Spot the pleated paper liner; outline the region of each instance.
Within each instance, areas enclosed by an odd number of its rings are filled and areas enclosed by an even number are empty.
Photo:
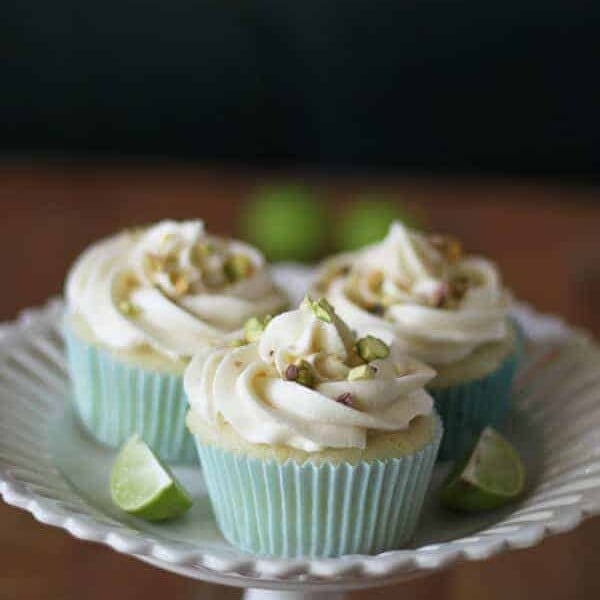
[[[401,547],[409,542],[415,530],[436,457],[442,433],[441,422],[437,416],[434,437],[423,449],[411,455],[355,464],[343,463],[337,464],[288,461],[263,460],[204,444],[196,438],[204,476],[219,527],[228,541],[243,550],[256,554],[283,557],[332,557],[347,554],[374,554]]]
[[[185,418],[188,407],[180,375],[153,372],[127,363],[114,356],[108,351],[88,343],[80,338],[66,323],[64,330],[69,368],[73,385],[73,399],[80,421],[96,440],[112,447],[118,447],[134,433],[138,433],[163,460],[176,463],[194,463],[198,460],[193,439],[186,427]]]
[[[477,440],[480,433],[488,425],[498,428],[502,427],[510,409],[510,395],[512,383],[522,355],[524,339],[520,326],[514,321],[517,337],[515,349],[501,364],[495,371],[481,378],[442,388],[427,389],[435,401],[435,405],[444,425],[444,433],[438,457],[439,461],[459,459],[470,450]]]

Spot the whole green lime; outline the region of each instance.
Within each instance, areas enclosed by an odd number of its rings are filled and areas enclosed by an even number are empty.
[[[172,473],[156,456],[149,446],[136,434],[131,437],[118,454],[111,473],[110,484],[111,495],[115,504],[124,511],[150,521],[162,521],[180,516],[188,510],[194,502]]]
[[[410,210],[398,203],[379,196],[366,195],[357,199],[343,212],[334,232],[336,250],[342,251],[350,251],[379,241],[385,237],[391,223],[395,220],[400,220],[406,225],[412,228],[421,228],[425,219],[415,208]]]
[[[288,260],[309,261],[319,257],[324,249],[327,235],[326,212],[325,208],[309,189],[299,186],[278,186],[260,190],[246,205],[240,215],[240,231],[245,238],[263,251],[270,261],[284,261]]]

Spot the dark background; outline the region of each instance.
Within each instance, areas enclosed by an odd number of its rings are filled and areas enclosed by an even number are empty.
[[[524,174],[594,178],[600,164],[600,78],[600,4],[563,0],[532,1],[330,0],[320,2],[291,0],[185,0],[155,1],[9,0],[0,7],[0,153],[11,156],[153,156],[250,165],[383,166],[430,172]]]
[[[456,234],[471,249],[493,258],[516,297],[600,335],[600,189],[597,184],[600,162],[600,3],[562,0],[533,1],[329,0],[119,0],[0,0],[0,270],[6,283],[0,295],[0,322],[60,292],[66,272],[76,257],[90,242],[126,226],[166,218],[204,218],[211,232],[236,234],[247,202],[263,184],[307,184],[328,208],[322,226],[332,235],[365,192],[380,193],[404,213],[425,216],[431,229]],[[119,598],[234,600],[241,591],[194,581],[158,570],[100,545],[84,543],[53,527],[43,527],[29,515],[0,502],[0,599],[4,600],[102,600]],[[400,586],[352,594],[352,600],[430,599],[551,600],[600,598],[600,517],[567,534],[553,536],[536,548],[504,553],[488,561],[465,562]]]

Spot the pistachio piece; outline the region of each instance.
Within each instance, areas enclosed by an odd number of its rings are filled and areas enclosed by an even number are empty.
[[[327,290],[327,285],[326,281],[322,280],[321,280],[319,281],[318,281],[314,284],[313,289],[317,292],[321,293],[325,293]]]
[[[145,255],[144,260],[144,265],[147,271],[152,272],[156,272],[165,270],[166,264],[165,258],[158,255],[152,254],[150,253]]]
[[[136,276],[132,273],[128,273],[123,276],[121,282],[121,286],[123,291],[131,293],[139,287],[139,282]]]
[[[299,372],[296,381],[298,384],[308,387],[313,387],[315,383],[315,377],[312,368],[309,364],[304,361],[302,361],[299,367]]]
[[[348,376],[348,381],[366,380],[373,379],[378,370],[372,366],[367,364],[363,364],[353,368],[349,371]]]
[[[263,317],[252,317],[245,322],[244,331],[245,340],[249,343],[255,342],[259,339],[272,317],[270,314]]]
[[[324,297],[316,301],[309,297],[311,296],[306,296],[305,302],[311,309],[317,318],[324,322],[328,323],[332,323],[335,314],[335,310],[331,304]]]
[[[148,226],[143,225],[139,225],[137,226],[133,226],[125,228],[123,231],[128,235],[135,238],[140,236],[142,234],[147,230]]]
[[[157,254],[147,253],[144,258],[144,269],[151,274],[159,272],[168,272],[177,268],[178,259],[177,255],[173,253],[165,254]]]
[[[384,316],[385,312],[385,308],[383,304],[379,303],[376,303],[368,307],[368,312],[377,316]]]
[[[344,406],[351,407],[353,406],[354,399],[353,394],[349,392],[345,392],[335,398],[336,401],[344,405]]]
[[[458,239],[451,236],[437,235],[433,235],[429,236],[430,243],[445,257],[448,262],[453,263],[457,262],[463,256],[463,250],[461,242]]]
[[[131,317],[135,317],[139,315],[142,310],[137,306],[131,302],[127,300],[122,300],[119,304],[119,308],[120,312],[126,316]]]
[[[299,370],[298,366],[294,364],[289,364],[284,372],[284,376],[286,380],[291,381],[296,381],[298,377],[299,371]]]
[[[184,295],[189,291],[190,285],[188,280],[183,273],[176,271],[171,271],[169,274],[169,280],[173,286],[174,290],[174,294],[176,297],[180,297]]]
[[[446,249],[446,256],[449,262],[454,263],[461,259],[463,252],[463,248],[461,242],[455,238],[449,238],[447,242]]]
[[[243,346],[247,344],[247,341],[244,339],[235,339],[228,342],[227,346],[232,348],[239,347]]]
[[[384,312],[388,308],[392,306],[397,303],[397,300],[392,295],[388,294],[383,294],[380,298],[380,303],[383,308]]]
[[[449,292],[452,299],[457,302],[461,300],[464,296],[470,287],[471,283],[468,277],[464,275],[459,275],[450,281],[449,288]]]
[[[196,266],[200,266],[204,259],[214,253],[215,249],[213,244],[209,242],[198,242],[194,247],[191,253],[191,257],[192,261]]]
[[[160,241],[160,245],[163,247],[167,247],[175,238],[175,234],[171,232],[163,235]]]
[[[223,266],[224,273],[229,282],[233,283],[249,276],[252,270],[252,264],[251,260],[248,256],[241,254],[233,254],[227,258]]]
[[[449,294],[450,291],[449,286],[445,281],[443,281],[436,284],[424,293],[423,299],[424,303],[434,308],[447,308],[447,301],[450,299]]]
[[[386,358],[389,356],[390,350],[387,344],[386,344],[380,339],[370,335],[368,335],[358,340],[357,345],[357,351],[361,358],[367,362],[370,362],[374,360]]]
[[[373,271],[368,275],[367,282],[369,289],[377,293],[380,292],[384,279],[384,273],[381,271]]]
[[[284,375],[286,380],[295,382],[306,387],[312,387],[315,383],[315,377],[311,366],[306,360],[302,360],[297,364],[290,364],[286,369]]]

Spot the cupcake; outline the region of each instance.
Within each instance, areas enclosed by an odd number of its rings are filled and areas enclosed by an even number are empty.
[[[399,222],[395,222],[382,242],[353,253],[340,255],[326,261],[320,270],[314,287],[316,293],[325,294],[343,319],[361,335],[370,332],[388,342],[396,338],[404,351],[433,367],[438,375],[427,384],[444,423],[445,432],[440,453],[440,459],[453,459],[466,452],[487,425],[500,427],[508,411],[510,386],[518,363],[519,334],[515,324],[509,317],[509,296],[503,287],[497,268],[485,258],[464,255],[460,243],[453,238],[419,233],[408,229]]]
[[[409,541],[415,529],[440,442],[442,425],[433,409],[433,400],[422,386],[435,375],[430,368],[399,353],[397,348],[369,335],[358,340],[325,299],[315,302],[307,298],[297,310],[286,312],[269,321],[251,320],[238,347],[208,348],[194,356],[184,375],[184,385],[191,408],[186,423],[195,437],[207,487],[219,527],[231,544],[251,553],[283,557],[325,557],[359,553],[372,554],[400,547]]]
[[[65,334],[75,407],[82,423],[97,440],[115,448],[136,432],[164,459],[175,462],[197,461],[193,441],[185,426],[186,404],[182,386],[182,372],[196,349],[209,343],[220,344],[240,336],[240,329],[249,315],[276,313],[288,302],[286,296],[272,284],[261,253],[242,242],[207,235],[202,221],[164,221],[150,227],[121,233],[95,243],[80,256],[69,273],[66,284]]]

